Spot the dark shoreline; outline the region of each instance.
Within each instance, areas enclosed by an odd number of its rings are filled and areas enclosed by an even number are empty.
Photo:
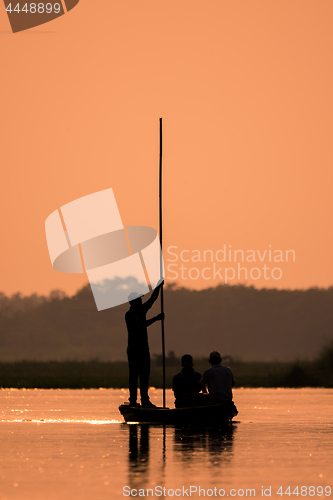
[[[89,361],[85,362],[79,361],[49,361],[45,362],[22,361],[18,362],[0,362],[0,388],[76,389],[89,388],[128,388],[128,370],[126,361],[111,362]],[[270,388],[283,387],[287,388],[314,387],[321,387],[328,388],[333,387],[333,375],[322,368],[318,362],[301,361],[291,362],[247,362],[235,361],[228,364],[233,371],[237,387],[255,388],[259,387]],[[162,368],[152,363],[150,381],[150,387],[162,388]],[[166,388],[171,388],[173,375],[180,370],[180,364],[166,367]],[[201,373],[209,366],[206,360],[195,360],[195,369]]]

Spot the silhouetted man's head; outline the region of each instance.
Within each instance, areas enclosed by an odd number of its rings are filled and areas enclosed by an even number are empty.
[[[181,363],[182,367],[186,368],[189,367],[193,367],[193,359],[191,355],[188,354],[184,354],[181,359]]]
[[[213,351],[210,353],[209,360],[209,361],[212,365],[219,364],[222,362],[222,358],[220,353],[217,351]]]
[[[128,296],[128,300],[132,308],[139,308],[142,304],[142,295],[137,293],[138,292],[133,292]]]

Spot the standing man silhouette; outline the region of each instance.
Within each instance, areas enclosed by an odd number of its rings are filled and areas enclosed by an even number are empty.
[[[164,282],[163,280],[154,290],[150,298],[144,304],[142,301],[142,295],[135,293],[131,293],[128,297],[130,307],[125,316],[128,333],[128,341],[127,354],[129,366],[129,402],[131,406],[140,406],[137,402],[137,384],[138,376],[140,379],[140,387],[141,405],[145,408],[153,408],[157,407],[149,400],[148,392],[150,371],[150,357],[147,327],[159,320],[165,319],[162,313],[148,320],[146,318],[147,313],[157,299],[159,294],[160,289]]]

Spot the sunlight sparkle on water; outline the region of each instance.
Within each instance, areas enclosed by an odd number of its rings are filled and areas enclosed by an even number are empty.
[[[41,424],[39,423],[80,423],[96,425],[106,424],[121,423],[124,421],[120,420],[100,420],[94,419],[92,420],[86,419],[34,419],[16,419],[12,420],[1,420],[1,422],[13,422],[20,423],[24,422],[35,423]]]

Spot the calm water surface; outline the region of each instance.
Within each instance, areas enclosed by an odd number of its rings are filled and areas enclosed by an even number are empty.
[[[332,407],[333,389],[236,389],[233,396],[240,413],[231,427],[225,434],[211,430],[185,431],[169,426],[130,425],[123,423],[117,406],[128,398],[127,390],[105,390],[0,390],[0,500],[65,500],[69,499],[92,500],[126,498],[130,490],[140,498],[172,498],[172,494],[188,498],[220,498],[219,493],[233,498],[250,497],[248,490],[252,488],[251,496],[263,498],[262,487],[270,498],[288,499],[307,498],[331,498],[328,487],[333,487],[333,438]],[[152,402],[162,405],[162,391],[150,391]],[[293,495],[277,495],[280,485],[284,493],[290,485]],[[168,390],[167,397],[168,406],[173,407],[173,395]]]

